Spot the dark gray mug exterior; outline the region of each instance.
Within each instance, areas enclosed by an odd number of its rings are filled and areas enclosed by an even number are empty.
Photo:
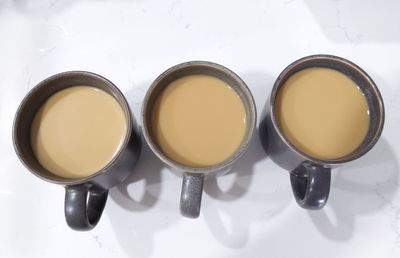
[[[331,175],[331,169],[360,157],[370,150],[378,140],[382,132],[384,123],[384,107],[381,95],[373,80],[359,67],[353,63],[340,57],[329,55],[312,55],[300,59],[294,62],[284,69],[277,79],[274,85],[270,96],[263,110],[259,131],[262,144],[267,153],[275,163],[290,172],[290,178],[293,191],[297,203],[302,207],[308,209],[321,209],[326,203],[329,195]],[[322,67],[334,69],[346,75],[354,81],[360,88],[364,94],[368,103],[370,114],[370,127],[364,142],[352,153],[342,158],[334,160],[320,160],[310,156],[295,147],[286,137],[280,129],[275,114],[275,98],[280,88],[291,75],[303,69],[311,67]]]
[[[51,183],[59,184],[65,186],[66,191],[65,202],[65,215],[67,223],[72,229],[79,230],[90,230],[96,225],[100,218],[106,202],[109,189],[125,180],[131,173],[140,155],[141,147],[140,129],[132,114],[125,98],[118,88],[110,81],[99,75],[90,72],[80,71],[71,71],[57,74],[48,78],[41,82],[28,93],[22,101],[16,113],[13,128],[13,142],[16,153],[23,164],[30,171],[36,176]],[[71,179],[59,177],[46,170],[37,160],[32,150],[30,140],[30,130],[32,121],[37,111],[46,100],[55,93],[66,88],[78,85],[92,86],[104,90],[115,98],[119,103],[123,109],[127,120],[127,135],[120,149],[113,159],[101,170],[90,176],[78,179]]]
[[[226,67],[215,63],[204,61],[189,61],[172,67],[161,74],[152,84],[148,90],[142,105],[142,120],[143,134],[146,141],[150,148],[160,160],[176,171],[183,175],[182,187],[180,205],[180,211],[182,215],[191,218],[195,218],[199,217],[203,187],[204,177],[220,175],[224,174],[231,168],[233,163],[241,157],[247,149],[255,129],[257,116],[254,100],[250,91],[247,86],[240,77]],[[167,157],[156,145],[152,139],[150,131],[151,125],[151,112],[155,101],[160,92],[173,81],[182,77],[194,74],[203,74],[212,76],[222,80],[232,87],[241,98],[245,106],[247,121],[247,131],[241,145],[235,153],[228,159],[216,165],[207,167],[190,167],[182,165]]]

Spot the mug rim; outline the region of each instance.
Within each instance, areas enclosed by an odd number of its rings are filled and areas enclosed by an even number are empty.
[[[14,149],[18,157],[25,167],[33,174],[43,180],[51,183],[68,186],[69,185],[75,185],[88,182],[107,171],[111,167],[114,165],[123,152],[127,147],[130,140],[133,128],[133,122],[132,114],[127,101],[125,97],[118,87],[106,78],[96,73],[79,70],[72,70],[70,71],[60,72],[44,79],[34,86],[25,96],[20,103],[14,117],[12,129],[12,136]],[[89,176],[78,178],[65,178],[55,179],[47,177],[43,173],[32,168],[24,157],[16,134],[17,124],[21,116],[23,107],[27,104],[28,100],[40,89],[47,86],[49,82],[65,77],[69,77],[71,76],[84,76],[93,78],[102,81],[106,86],[111,88],[113,92],[120,96],[122,103],[117,100],[120,105],[128,115],[126,120],[127,124],[127,131],[123,142],[114,156],[106,165],[99,170]],[[70,85],[58,91],[78,85]],[[54,95],[57,92],[55,92],[45,100]],[[87,86],[96,87],[91,85]],[[111,94],[107,93],[113,97],[115,99]]]
[[[219,64],[212,62],[195,60],[197,61],[189,61],[180,63],[169,68],[160,74],[153,82],[147,91],[142,103],[141,118],[143,135],[152,152],[164,163],[173,168],[181,170],[188,173],[199,174],[207,174],[216,171],[222,170],[228,167],[237,160],[244,154],[248,147],[254,134],[256,128],[257,114],[254,98],[245,82],[235,73],[231,70]],[[250,108],[249,112],[252,117],[250,119],[250,124],[248,125],[248,129],[243,141],[231,156],[221,162],[214,165],[201,167],[187,166],[177,162],[167,156],[157,147],[150,134],[149,127],[146,122],[147,110],[150,98],[154,91],[167,76],[186,68],[195,67],[201,66],[207,68],[211,68],[232,78],[236,81],[240,89],[249,100]]]
[[[372,78],[360,67],[354,63],[344,58],[338,56],[326,54],[314,54],[316,55],[311,55],[300,58],[290,64],[280,73],[275,82],[271,92],[269,106],[268,108],[271,115],[271,121],[280,139],[293,151],[306,160],[325,166],[333,166],[338,165],[352,161],[362,156],[370,150],[374,146],[381,136],[383,130],[385,118],[385,111],[383,101],[383,99],[379,90]],[[338,159],[318,159],[297,148],[285,135],[278,124],[275,111],[275,100],[279,89],[283,86],[285,81],[284,78],[289,74],[289,78],[295,73],[290,74],[293,69],[306,62],[312,61],[315,60],[322,60],[328,62],[334,62],[352,67],[357,73],[365,78],[368,83],[368,87],[372,88],[374,92],[380,108],[380,124],[373,138],[366,147],[353,155],[351,154]],[[323,66],[311,66],[305,67],[303,69],[314,67],[325,67]]]

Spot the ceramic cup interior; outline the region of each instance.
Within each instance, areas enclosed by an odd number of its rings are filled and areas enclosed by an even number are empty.
[[[145,138],[153,152],[164,162],[170,166],[187,172],[198,173],[205,173],[216,170],[220,170],[230,165],[242,155],[249,143],[255,129],[256,119],[256,110],[253,98],[247,86],[240,78],[240,77],[230,70],[220,65],[211,62],[199,61],[193,61],[177,65],[169,69],[163,73],[153,82],[146,95],[143,103],[142,116],[143,133]],[[152,138],[151,131],[151,115],[154,104],[159,94],[172,82],[187,75],[195,75],[197,74],[202,74],[212,76],[222,80],[232,87],[240,97],[244,105],[247,119],[246,130],[245,136],[240,146],[232,156],[218,164],[206,167],[189,167],[179,163],[171,159],[161,151]]]
[[[47,181],[65,185],[78,183],[89,180],[108,168],[113,165],[114,161],[118,158],[121,152],[125,148],[129,141],[133,123],[129,107],[127,102],[123,95],[116,86],[102,76],[93,73],[81,71],[70,71],[61,73],[48,78],[41,82],[28,93],[21,103],[17,111],[14,122],[13,139],[16,152],[23,163],[29,170],[37,176]],[[64,178],[56,175],[50,172],[39,163],[34,154],[31,146],[30,131],[32,122],[37,111],[45,102],[48,98],[57,92],[66,88],[77,85],[85,85],[95,87],[103,90],[115,98],[121,106],[124,111],[127,122],[127,133],[118,153],[113,158],[103,169],[94,174],[84,178],[74,179]]]
[[[384,121],[384,107],[381,95],[373,80],[368,75],[368,74],[355,64],[343,58],[329,55],[314,55],[312,56],[308,56],[298,60],[289,65],[279,76],[276,81],[271,94],[271,99],[270,106],[272,117],[272,121],[282,139],[288,145],[295,151],[306,159],[310,160],[316,163],[333,164],[331,165],[344,163],[359,158],[372,148],[379,138],[383,129]],[[297,72],[304,69],[313,67],[320,67],[334,69],[344,74],[354,81],[363,93],[368,103],[370,120],[370,125],[366,137],[359,147],[351,153],[338,159],[330,160],[319,160],[305,153],[294,146],[284,134],[280,127],[275,114],[275,102],[278,91],[284,84],[287,79]]]

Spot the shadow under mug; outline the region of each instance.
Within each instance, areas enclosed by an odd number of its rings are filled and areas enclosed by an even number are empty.
[[[141,146],[140,130],[138,125],[132,115],[125,97],[113,83],[99,75],[93,73],[82,71],[71,71],[60,73],[48,78],[41,82],[28,93],[22,101],[16,113],[13,128],[13,141],[15,150],[20,160],[33,174],[46,181],[65,186],[65,216],[67,223],[72,229],[79,230],[90,230],[98,223],[104,208],[108,195],[108,189],[120,183],[128,177],[132,171],[140,154]],[[127,121],[127,133],[123,143],[117,153],[107,165],[95,173],[87,177],[75,179],[65,178],[56,175],[47,170],[39,163],[34,154],[31,146],[30,131],[32,122],[36,113],[46,100],[58,91],[77,85],[82,85],[95,87],[105,91],[113,97],[119,103],[123,110]]]
[[[180,210],[182,215],[191,218],[195,218],[199,217],[203,187],[204,177],[221,175],[227,172],[231,168],[233,163],[239,159],[247,149],[255,129],[256,121],[256,110],[254,101],[251,92],[240,77],[226,67],[211,62],[203,61],[190,61],[173,66],[161,74],[152,84],[148,90],[143,102],[142,111],[142,120],[143,134],[146,141],[150,148],[158,158],[175,171],[183,175],[183,179],[180,203]],[[205,167],[190,167],[179,163],[171,159],[161,151],[152,139],[151,130],[151,115],[154,104],[160,93],[172,82],[185,76],[199,74],[208,75],[220,79],[228,84],[239,96],[244,104],[246,116],[246,132],[243,140],[241,144],[234,154],[226,160],[216,165]]]
[[[328,55],[312,55],[300,59],[294,62],[284,69],[277,79],[274,85],[270,96],[264,108],[259,132],[263,147],[274,162],[286,170],[290,171],[290,179],[294,195],[297,202],[301,207],[308,209],[321,209],[326,203],[329,195],[331,176],[331,169],[360,157],[370,150],[375,144],[379,138],[382,132],[384,123],[384,107],[381,95],[377,87],[371,78],[359,67],[353,63],[347,60],[336,56]],[[356,83],[365,96],[369,108],[370,124],[367,135],[359,147],[351,153],[339,159],[327,160],[318,159],[307,154],[295,147],[287,138],[279,126],[276,116],[275,103],[278,92],[288,78],[298,71],[313,67],[322,67],[336,70],[346,75]]]

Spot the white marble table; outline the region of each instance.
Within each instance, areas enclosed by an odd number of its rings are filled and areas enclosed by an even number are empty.
[[[400,127],[400,0],[358,0],[340,1],[300,0],[265,1],[233,1],[211,0],[203,1],[135,0],[0,0],[0,257],[219,257],[361,257],[400,257],[400,198],[399,187]],[[350,59],[365,69],[379,86],[386,105],[386,123],[382,138],[374,149],[360,160],[334,171],[329,204],[321,211],[307,211],[300,208],[293,199],[287,172],[276,166],[265,154],[256,136],[247,154],[237,164],[230,175],[206,182],[201,215],[197,220],[183,218],[178,211],[181,179],[168,171],[146,147],[136,170],[125,184],[112,190],[101,221],[91,232],[74,232],[65,223],[63,211],[64,191],[62,187],[43,182],[29,173],[18,160],[13,149],[11,135],[12,121],[18,104],[30,88],[49,75],[68,70],[89,70],[109,78],[126,94],[134,114],[138,116],[142,99],[150,83],[163,71],[173,65],[187,60],[209,60],[225,65],[238,73],[249,84],[260,112],[276,77],[289,63],[301,57],[317,53],[330,53]]]

